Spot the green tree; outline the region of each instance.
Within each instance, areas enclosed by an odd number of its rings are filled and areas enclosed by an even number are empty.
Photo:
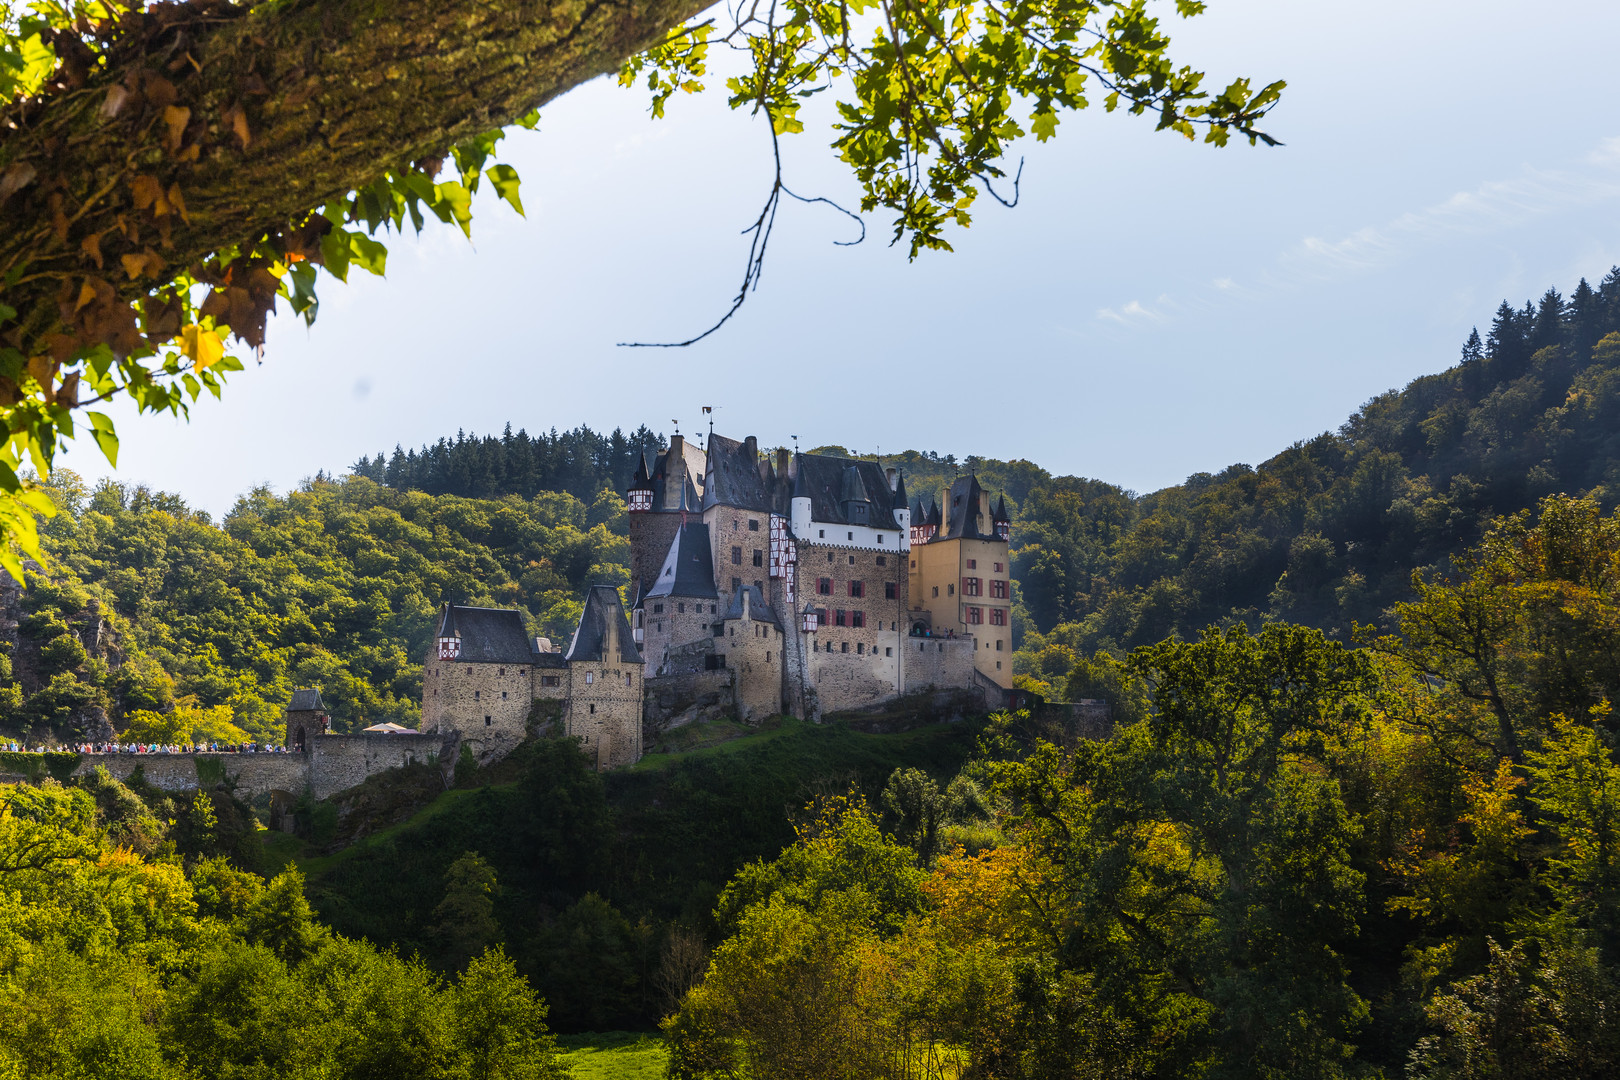
[[[444,897],[433,911],[435,922],[430,934],[439,944],[443,961],[451,969],[459,969],[497,943],[500,937],[500,928],[494,916],[494,902],[500,891],[495,872],[477,852],[467,852],[451,864],[444,876]]]

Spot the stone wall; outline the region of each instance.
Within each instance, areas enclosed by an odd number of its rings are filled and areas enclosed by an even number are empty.
[[[682,522],[682,514],[652,511],[648,512],[633,512],[628,514],[629,537],[631,546],[630,568],[633,598],[641,595],[654,584]]]
[[[465,738],[515,743],[523,738],[535,680],[529,664],[511,665],[440,660],[430,655],[424,663],[422,732],[442,734],[452,730],[460,731]]]
[[[327,735],[311,740],[307,753],[309,789],[315,798],[322,799],[363,782],[367,777],[395,767],[437,759],[445,740],[439,734],[363,733],[342,735]]]
[[[732,717],[736,714],[733,692],[734,671],[723,669],[714,671],[703,670],[675,675],[647,678],[644,683],[645,695],[643,707],[643,737],[645,745],[663,732],[695,722],[704,722]]]
[[[775,624],[751,619],[729,619],[724,623],[725,635],[716,642],[716,651],[723,655],[727,667],[735,673],[734,698],[737,718],[746,722],[756,722],[782,713],[784,637],[781,631]]]
[[[877,645],[892,647],[892,641],[879,642],[878,636],[907,626],[908,579],[904,551],[884,553],[800,542],[797,546],[797,608],[801,613],[807,603],[818,609],[827,609],[827,618],[820,629],[823,652],[829,640],[835,652],[841,652],[846,642],[850,654],[863,655]],[[860,582],[862,596],[851,596],[851,582]],[[851,625],[853,612],[861,612],[863,627]],[[838,612],[845,614],[845,625],[838,626]],[[891,585],[896,596],[887,596]]]
[[[906,639],[899,631],[860,631],[862,639],[851,644],[846,634],[834,628],[805,635],[808,642],[807,672],[819,713],[835,712],[888,701],[899,693],[899,659],[895,653]]]
[[[715,505],[705,512],[704,521],[709,527],[716,581],[723,610],[729,607],[735,596],[733,581],[743,585],[756,584],[766,596],[769,561],[769,513]]]
[[[716,654],[716,646],[720,639],[711,634],[689,644],[671,648],[666,652],[664,662],[654,668],[655,673],[660,673],[664,676],[675,676],[712,670],[710,658]]]
[[[665,670],[669,657],[683,647],[713,637],[713,624],[720,618],[718,601],[669,596],[645,599],[643,613],[644,637],[641,650],[649,674],[674,674],[674,669]]]
[[[585,752],[595,759],[598,770],[634,763],[642,755],[643,671],[640,665],[628,665],[616,659],[602,662],[575,661],[569,664],[569,687],[566,734],[580,739]]]
[[[201,774],[228,777],[236,782],[238,793],[246,798],[277,791],[301,793],[307,784],[309,764],[305,755],[286,753],[223,754],[219,753],[189,753],[185,754],[88,754],[83,756],[73,775],[82,776],[91,774],[97,766],[105,767],[110,775],[121,781],[128,781],[139,768],[146,783],[165,791],[175,792],[190,791],[213,786],[212,779],[205,784]]]
[[[910,693],[928,689],[967,688],[974,685],[974,656],[977,642],[972,638],[936,638],[907,636],[901,639],[901,647],[905,650],[904,667],[905,690]]]

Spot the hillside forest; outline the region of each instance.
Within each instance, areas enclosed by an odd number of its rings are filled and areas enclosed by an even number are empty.
[[[1103,696],[1113,707],[1112,737],[1079,740],[1043,710],[942,723],[925,714],[808,726],[787,719],[716,745],[670,746],[632,768],[599,775],[568,740],[540,737],[492,768],[458,767],[450,792],[427,767],[367,782],[342,823],[331,804],[298,806],[298,837],[267,836],[227,784],[184,798],[99,773],[71,780],[74,755],[0,755],[29,780],[0,787],[0,1077],[544,1077],[560,1072],[548,1031],[661,1030],[676,1080],[1171,1077],[1597,1078],[1620,1070],[1620,765],[1616,765],[1620,542],[1612,435],[1620,399],[1620,271],[1600,286],[1500,311],[1455,367],[1370,402],[1339,431],[1146,497],[1015,463],[914,453],[895,457],[920,495],[967,468],[1014,507],[1020,679],[1056,700]],[[285,494],[251,491],[218,523],[171,495],[57,474],[48,567],[0,598],[16,629],[0,673],[0,729],[39,742],[113,731],[237,731],[271,741],[292,686],[318,684],[342,726],[415,717],[420,656],[441,598],[520,607],[536,633],[565,636],[588,583],[625,583],[625,520],[615,476],[641,436],[457,437],[416,454],[422,473],[373,459]],[[541,488],[542,460],[573,482],[580,490]],[[452,474],[480,486],[424,491]]]

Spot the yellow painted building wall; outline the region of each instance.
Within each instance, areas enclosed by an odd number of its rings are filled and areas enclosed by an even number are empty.
[[[929,612],[935,635],[954,630],[957,635],[975,637],[974,667],[999,685],[1010,688],[1012,684],[1011,591],[1008,543],[997,540],[936,539],[930,543],[912,546],[909,555],[911,608]],[[980,594],[976,596],[963,594],[964,578],[979,578]],[[984,622],[976,624],[968,622],[970,606],[981,610]],[[1005,598],[994,596],[993,580],[1007,582]],[[1000,612],[1001,624],[995,625],[993,612]]]

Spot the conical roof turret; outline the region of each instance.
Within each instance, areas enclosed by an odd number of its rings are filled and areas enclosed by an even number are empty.
[[[908,509],[908,500],[902,472],[897,477],[896,484],[891,503],[892,509]]]

